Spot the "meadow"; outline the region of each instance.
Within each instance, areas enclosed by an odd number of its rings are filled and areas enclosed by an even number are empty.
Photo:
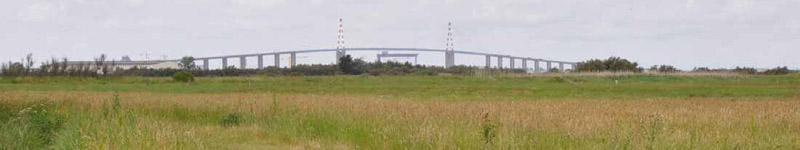
[[[330,76],[308,77],[297,76],[207,77],[190,84],[174,82],[167,78],[124,77],[90,78],[46,77],[0,78],[0,144],[0,149],[800,149],[800,76],[702,76],[624,75],[620,76],[535,76],[513,77],[423,76]]]

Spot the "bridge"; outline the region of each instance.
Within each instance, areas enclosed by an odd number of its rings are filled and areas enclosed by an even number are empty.
[[[376,51],[385,52],[400,51],[429,52],[444,53],[445,59],[444,68],[452,68],[455,64],[456,54],[463,55],[476,55],[485,57],[485,68],[491,68],[493,56],[497,62],[496,68],[501,69],[519,69],[530,70],[527,62],[533,62],[534,72],[542,72],[540,64],[544,62],[546,71],[554,68],[554,63],[560,71],[565,71],[565,64],[574,69],[578,63],[572,62],[560,61],[510,55],[475,52],[459,50],[455,50],[453,44],[452,24],[448,22],[446,49],[410,48],[345,48],[344,43],[344,32],[342,20],[343,19],[339,18],[339,27],[337,45],[336,49],[318,49],[296,50],[278,52],[232,55],[205,57],[195,57],[195,61],[202,61],[202,68],[207,70],[211,67],[209,61],[219,59],[222,63],[222,68],[228,67],[228,58],[238,58],[240,62],[238,67],[245,69],[247,65],[247,58],[257,57],[257,68],[261,69],[265,67],[264,62],[264,56],[271,56],[275,58],[273,65],[279,67],[281,63],[280,58],[281,55],[289,55],[291,58],[288,67],[297,66],[297,54],[306,53],[316,53],[335,52],[334,62],[338,62],[338,58],[346,55],[348,51]],[[161,60],[159,61],[130,61],[126,64],[148,64],[168,62],[177,62],[181,60]],[[504,60],[508,60],[508,68],[504,68]],[[517,61],[521,61],[521,67],[515,66]],[[71,62],[74,64],[91,63],[89,62]]]
[[[497,62],[496,68],[501,69],[530,69],[528,63],[533,62],[533,68],[535,72],[542,72],[540,65],[543,63],[546,69],[556,68],[562,71],[566,70],[564,66],[568,66],[574,69],[577,63],[564,61],[549,60],[538,58],[527,57],[499,54],[476,52],[457,50],[434,49],[422,48],[342,48],[338,49],[318,49],[298,50],[264,53],[243,54],[235,55],[216,56],[206,57],[195,57],[195,61],[202,61],[202,69],[210,69],[210,60],[221,60],[223,68],[228,66],[228,58],[239,58],[239,66],[237,67],[244,69],[247,65],[247,58],[257,58],[257,68],[260,69],[265,68],[264,59],[265,56],[271,56],[275,58],[273,65],[276,66],[280,66],[280,55],[288,55],[291,57],[289,66],[297,66],[297,54],[308,53],[315,53],[336,52],[336,56],[333,62],[336,62],[338,58],[344,56],[347,51],[367,51],[390,52],[394,51],[415,52],[430,52],[445,53],[445,68],[449,68],[455,66],[455,59],[456,54],[465,55],[476,55],[485,57],[485,68],[491,68],[493,57]],[[149,61],[152,62],[175,62],[181,60],[160,60],[158,61]],[[507,60],[509,64],[507,68],[503,67],[504,60]],[[517,60],[521,62],[521,66],[515,66]]]

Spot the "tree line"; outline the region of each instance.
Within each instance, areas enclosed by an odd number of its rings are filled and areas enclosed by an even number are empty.
[[[68,76],[91,77],[116,76],[170,77],[176,73],[184,71],[198,77],[209,76],[244,76],[257,75],[280,76],[315,76],[338,75],[436,75],[440,74],[469,75],[474,73],[478,70],[483,68],[471,66],[456,66],[445,69],[445,67],[425,65],[417,65],[406,62],[367,62],[359,58],[353,58],[349,55],[340,58],[338,64],[328,65],[322,64],[300,65],[293,66],[290,68],[268,67],[261,69],[242,69],[231,66],[225,67],[221,69],[207,70],[199,68],[194,62],[196,60],[190,56],[186,56],[181,59],[178,64],[180,68],[166,69],[159,69],[136,67],[124,69],[116,67],[117,61],[108,61],[106,55],[96,56],[92,62],[82,63],[69,62],[66,58],[58,59],[54,58],[51,60],[42,62],[38,67],[34,67],[35,62],[30,54],[18,62],[10,62],[0,64],[0,76],[8,77],[23,76]],[[506,69],[502,70],[490,70],[499,72],[524,73],[524,70],[518,69]]]
[[[633,62],[619,57],[611,57],[603,60],[599,59],[593,59],[577,63],[576,67],[572,71],[581,72],[629,72],[640,73],[646,71],[652,72],[667,73],[684,72],[670,65],[654,65],[647,69],[640,66],[637,62]],[[711,69],[707,67],[697,67],[687,72],[714,72],[733,73],[753,75],[759,74],[764,75],[785,75],[794,72],[785,66],[773,68],[759,73],[756,68],[748,67],[738,67],[738,66],[733,69],[727,69],[723,68]]]
[[[28,54],[18,62],[11,61],[0,64],[0,76],[8,77],[21,76],[74,76],[89,77],[112,76],[133,76],[166,77],[171,76],[180,71],[185,71],[195,76],[240,76],[257,75],[280,76],[314,76],[337,75],[434,75],[442,74],[467,75],[475,74],[478,70],[487,70],[491,72],[518,73],[526,73],[524,69],[489,69],[472,66],[456,66],[446,69],[439,66],[417,65],[406,62],[367,62],[359,58],[353,58],[349,54],[339,58],[338,63],[334,65],[315,64],[311,65],[297,65],[290,68],[268,67],[261,69],[241,69],[230,66],[213,70],[204,70],[195,65],[193,57],[189,56],[183,57],[179,63],[180,68],[170,69],[159,69],[134,67],[127,69],[118,68],[114,60],[109,61],[106,55],[102,54],[90,61],[81,63],[69,62],[67,58],[53,58],[43,62],[37,67],[32,55]],[[695,68],[689,71],[681,71],[670,65],[655,65],[646,69],[635,62],[618,57],[611,57],[606,59],[592,59],[577,63],[576,67],[566,71],[571,72],[629,72],[640,73],[645,71],[665,73],[684,72],[725,72],[754,75],[758,74],[767,75],[784,75],[794,72],[785,66],[773,68],[759,73],[755,68],[747,67],[737,67],[732,69],[700,67]],[[547,72],[561,72],[557,69],[548,68]]]
[[[116,61],[108,61],[107,56],[103,54],[95,58],[90,62],[70,64],[67,58],[54,58],[40,63],[39,67],[34,67],[35,63],[32,54],[29,54],[18,62],[9,61],[9,62],[0,64],[0,76],[94,76],[108,75],[116,64]]]

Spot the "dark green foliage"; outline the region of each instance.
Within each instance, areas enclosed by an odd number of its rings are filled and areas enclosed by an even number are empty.
[[[2,76],[12,77],[25,75],[25,69],[22,63],[16,62],[10,62],[7,64],[4,63],[1,67],[0,65],[0,71]]]
[[[179,65],[182,69],[189,70],[197,68],[196,67],[194,60],[195,61],[194,57],[190,56],[185,56],[180,60]]]
[[[238,114],[234,113],[231,113],[220,119],[219,124],[224,127],[238,126],[240,123],[240,117]]]
[[[785,66],[783,67],[778,67],[771,69],[767,70],[763,73],[761,74],[768,75],[786,75],[791,73],[791,70],[787,69],[789,68]]]
[[[743,67],[738,67],[738,66],[734,69],[730,71],[734,73],[744,74],[753,75],[757,73],[757,70],[753,68]]]
[[[194,82],[194,76],[190,73],[185,71],[182,71],[178,72],[173,75],[173,79],[174,81],[190,83],[188,82]]]
[[[56,134],[62,127],[64,123],[64,118],[53,109],[52,106],[43,104],[36,104],[21,110],[13,116],[0,122],[0,131],[2,131],[0,138],[0,149],[42,149],[54,143],[54,139],[57,135]],[[3,107],[2,109],[7,109],[7,107]],[[5,112],[9,110],[1,110]]]
[[[493,144],[498,131],[496,123],[489,119],[489,114],[488,112],[484,114],[482,119],[483,119],[480,132],[482,137],[482,140],[487,144]]]
[[[669,73],[678,72],[678,71],[674,66],[668,65],[655,65],[648,69],[652,72]]]
[[[604,71],[619,72],[624,72],[628,71],[635,72],[639,72],[642,70],[638,67],[638,63],[629,61],[627,59],[623,59],[618,57],[611,57],[605,60],[594,59],[578,63],[575,70],[579,72],[600,72]]]
[[[551,68],[546,71],[549,73],[557,73],[562,72],[557,68]]]
[[[576,70],[580,72],[598,72],[607,71],[608,69],[605,65],[604,61],[599,59],[593,59],[583,62],[579,62],[577,65]]]
[[[357,75],[361,74],[364,69],[363,66],[365,62],[364,61],[360,59],[355,59],[355,60],[350,56],[352,55],[346,55],[338,59],[338,67],[342,73],[350,75]]]
[[[2,103],[0,103],[0,123],[5,122],[9,120],[13,117],[15,112],[12,109],[12,108]]]

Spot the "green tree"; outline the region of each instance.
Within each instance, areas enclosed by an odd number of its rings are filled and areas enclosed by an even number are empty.
[[[678,72],[678,71],[674,66],[668,65],[653,65],[649,70],[654,72],[669,73],[674,72]]]
[[[351,56],[349,55],[344,55],[338,59],[338,61],[337,65],[339,69],[342,73],[349,74],[353,69],[352,61],[353,61]]]
[[[627,59],[623,59],[618,57],[611,57],[605,60],[594,59],[578,63],[575,70],[581,72],[593,72],[610,71],[614,72],[629,71],[638,72],[642,70],[638,67],[638,63],[629,61]]]
[[[191,56],[185,56],[180,60],[179,65],[182,69],[189,70],[194,69],[196,66],[194,60],[195,62],[195,58]]]

